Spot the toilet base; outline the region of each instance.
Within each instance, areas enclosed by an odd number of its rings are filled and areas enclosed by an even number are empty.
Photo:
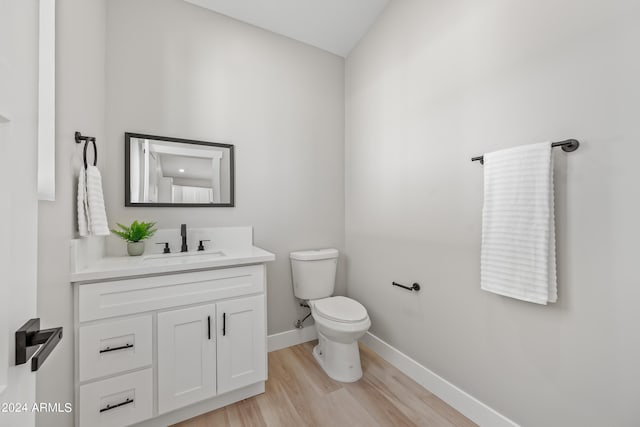
[[[318,334],[319,343],[313,349],[312,353],[319,364],[328,376],[337,381],[344,382],[354,382],[359,380],[362,376],[362,371],[358,344],[357,340],[347,344],[329,340],[321,333]]]

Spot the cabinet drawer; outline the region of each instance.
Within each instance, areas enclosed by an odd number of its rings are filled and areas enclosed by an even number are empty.
[[[100,323],[79,328],[79,376],[81,382],[100,377],[150,365],[152,361],[152,319],[151,315],[120,320],[106,321]]]
[[[79,322],[155,310],[263,292],[265,277],[263,264],[247,266],[167,275],[79,285]]]
[[[80,427],[116,427],[130,425],[152,417],[153,400],[152,381],[153,383],[152,368],[84,385],[80,387],[79,410]]]

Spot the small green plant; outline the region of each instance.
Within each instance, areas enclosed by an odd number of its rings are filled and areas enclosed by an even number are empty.
[[[156,223],[154,222],[144,223],[146,222],[139,222],[136,220],[128,227],[119,223],[116,225],[122,230],[118,230],[112,229],[111,231],[120,237],[124,240],[132,243],[142,241],[149,238],[155,234],[156,230],[154,227]]]

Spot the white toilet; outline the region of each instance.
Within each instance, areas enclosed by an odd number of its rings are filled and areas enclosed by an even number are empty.
[[[354,382],[361,378],[362,372],[357,340],[369,329],[371,323],[364,306],[352,299],[341,296],[330,296],[334,293],[336,271],[339,253],[335,248],[294,252],[290,254],[292,269],[294,293],[296,297],[308,302],[318,331],[319,343],[313,350],[313,354],[320,365],[329,376],[335,380],[343,382]]]

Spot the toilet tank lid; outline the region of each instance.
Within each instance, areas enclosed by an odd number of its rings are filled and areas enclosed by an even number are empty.
[[[320,260],[338,258],[339,254],[338,249],[329,248],[327,249],[309,250],[290,252],[290,258],[294,260],[301,260],[305,261],[316,260]]]

